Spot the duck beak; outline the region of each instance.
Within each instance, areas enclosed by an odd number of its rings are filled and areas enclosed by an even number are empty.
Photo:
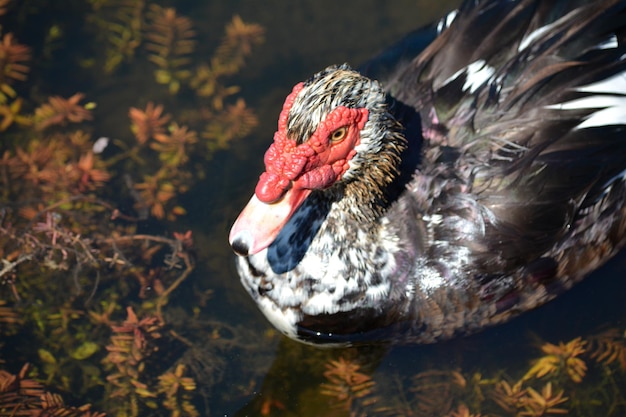
[[[296,210],[312,191],[308,189],[298,188],[291,188],[278,201],[271,203],[265,203],[261,201],[254,194],[232,226],[229,236],[230,245],[237,254],[241,256],[253,255],[268,247],[275,239],[282,228],[288,221]]]

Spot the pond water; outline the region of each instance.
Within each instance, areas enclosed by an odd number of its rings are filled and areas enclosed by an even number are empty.
[[[458,1],[395,0],[391,2],[310,0],[292,2],[243,0],[227,2],[166,1],[181,15],[191,17],[196,32],[198,60],[211,55],[233,15],[237,14],[247,23],[256,23],[265,28],[265,43],[254,47],[241,70],[226,83],[241,87],[236,97],[243,97],[260,121],[248,136],[232,141],[227,148],[215,151],[208,160],[195,160],[198,175],[189,191],[178,197],[187,214],[169,222],[147,220],[137,230],[158,235],[190,229],[193,233],[196,266],[190,277],[172,295],[164,313],[170,330],[184,329],[186,337],[194,342],[194,350],[181,345],[163,346],[151,357],[153,362],[184,360],[198,385],[192,402],[206,416],[280,416],[451,415],[514,415],[518,411],[498,406],[496,388],[503,380],[512,384],[528,372],[533,360],[546,355],[539,347],[545,343],[567,342],[580,336],[585,340],[610,328],[626,331],[623,275],[626,268],[626,257],[623,253],[558,300],[505,324],[466,338],[430,346],[367,346],[338,349],[319,349],[290,341],[276,333],[241,287],[227,238],[230,226],[251,195],[263,165],[262,156],[271,141],[284,98],[295,84],[328,65],[346,62],[357,66],[409,31],[443,15],[457,5]],[[50,81],[45,94],[69,94],[84,90],[89,101],[98,102],[93,124],[93,136],[128,137],[128,107],[144,107],[148,100],[164,104],[166,113],[194,102],[189,94],[170,95],[159,86],[131,82],[136,71],[131,60],[109,79],[89,80],[65,74],[59,61],[48,69],[32,64],[34,76]],[[589,340],[585,360],[589,370],[582,382],[576,383],[556,371],[543,378],[529,379],[525,384],[540,392],[550,380],[554,385],[554,394],[563,389],[570,402],[553,406],[572,410],[571,415],[585,415],[591,410],[603,415],[626,415],[624,368],[610,377],[607,371],[619,369],[618,360],[608,365],[595,363]],[[30,2],[40,8],[19,22],[52,21],[54,13],[68,19],[81,17],[87,2],[68,2],[73,14],[63,16],[63,8],[51,2]],[[46,33],[20,29],[17,21],[9,24],[24,43],[34,43]],[[83,52],[90,47],[74,40],[63,46],[57,59],[72,60],[73,46]],[[76,403],[107,404],[107,398],[73,398]],[[1,357],[15,373],[16,364],[6,352]],[[192,310],[196,321],[191,327],[184,323]],[[208,295],[204,303],[197,304],[200,291]],[[471,410],[465,414],[462,403]]]

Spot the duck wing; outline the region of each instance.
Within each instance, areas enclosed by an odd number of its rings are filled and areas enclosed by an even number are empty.
[[[523,0],[519,1],[466,1],[460,10],[459,17],[418,57],[386,81],[392,95],[401,102],[416,109],[421,115],[424,139],[422,161],[411,186],[417,195],[429,187],[428,199],[419,202],[431,218],[431,257],[445,262],[470,249],[472,266],[478,275],[503,274],[520,267],[539,275],[582,276],[622,245],[624,209],[626,154],[626,2],[613,0],[588,2]],[[572,262],[574,255],[583,260]]]

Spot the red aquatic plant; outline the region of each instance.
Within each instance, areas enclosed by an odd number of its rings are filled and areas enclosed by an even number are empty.
[[[330,396],[335,397],[337,406],[350,410],[354,401],[365,397],[371,395],[375,384],[371,377],[361,371],[361,365],[351,360],[347,360],[341,357],[337,360],[332,360],[326,364],[326,370],[324,376],[328,382],[323,384],[321,393]]]
[[[156,105],[152,102],[148,102],[144,111],[132,106],[129,111],[129,116],[131,120],[131,130],[135,136],[139,144],[143,144],[156,135],[161,134],[165,131],[164,127],[170,119],[170,114],[163,115],[163,105]]]
[[[168,201],[176,196],[176,189],[172,183],[166,181],[162,181],[157,175],[153,176],[144,176],[145,181],[135,185],[135,189],[138,190],[141,198],[140,204],[150,208],[151,214],[158,219],[164,218],[166,214],[165,205]]]
[[[34,143],[34,141],[28,149],[16,148],[14,157],[10,158],[6,161],[11,177],[16,179],[23,178],[35,185],[47,182],[51,183],[56,181],[60,175],[57,168],[54,163],[54,149],[52,144],[44,144],[40,142]]]
[[[10,306],[6,306],[6,301],[0,299],[0,325],[1,323],[0,329],[4,328],[8,325],[15,324],[19,324],[23,321],[23,317]]]
[[[231,74],[237,71],[243,64],[244,58],[250,54],[253,46],[262,43],[264,39],[264,28],[257,24],[249,24],[244,22],[239,15],[235,15],[232,20],[226,27],[226,35],[217,49],[213,64],[216,68],[218,73]]]
[[[47,392],[42,384],[34,380],[27,377],[29,370],[29,365],[25,364],[18,374],[12,374],[0,369],[0,414],[4,416],[39,417],[45,416],[68,417],[105,417],[104,413],[91,412],[89,404],[78,407],[71,407],[65,405],[62,398],[58,395]]]
[[[32,198],[45,199],[92,191],[101,186],[109,180],[110,176],[99,157],[90,150],[85,151],[79,158],[80,149],[86,147],[82,142],[90,137],[80,132],[70,135],[55,135],[45,140],[40,141],[34,140],[29,143],[26,149],[16,147],[13,155],[9,150],[4,153],[0,161],[0,165],[10,179],[26,181],[15,181],[7,184],[12,193],[30,193]]]
[[[184,215],[186,212],[184,208],[175,204],[174,198],[180,193],[185,193],[188,189],[186,183],[189,174],[172,168],[164,165],[155,175],[144,175],[144,182],[135,184],[132,187],[137,191],[135,207],[139,210],[144,210],[149,209],[151,214],[158,219],[166,218],[172,221],[177,216]]]
[[[132,361],[133,364],[142,359],[146,354],[148,346],[148,341],[160,338],[160,334],[157,330],[161,327],[156,316],[146,316],[139,320],[132,307],[127,307],[127,318],[121,325],[112,325],[111,330],[118,335],[112,336],[112,340],[117,336],[128,335],[132,337],[119,337],[115,340],[122,341],[122,343],[117,345],[125,348],[132,347],[131,351]],[[113,363],[117,363],[120,356],[113,354],[108,356],[109,360]],[[112,347],[106,347],[111,352],[121,352],[126,350]]]
[[[417,411],[417,415],[445,415],[453,410],[454,398],[467,387],[467,380],[456,370],[446,370],[430,369],[419,373],[413,376],[411,390],[414,394],[414,406]]]
[[[99,169],[96,167],[97,163],[97,159],[92,151],[89,151],[83,155],[75,166],[78,174],[77,185],[77,190],[80,192],[84,192],[101,186],[110,179],[110,174],[103,169]]]
[[[187,231],[183,233],[177,232],[173,232],[173,235],[176,240],[177,241],[181,243],[182,247],[187,249],[191,247],[193,244],[192,230],[187,230]]]
[[[616,328],[612,328],[590,338],[591,350],[591,357],[597,361],[606,365],[610,365],[616,363],[622,371],[626,371],[626,332],[620,330]]]
[[[177,166],[184,164],[188,161],[188,146],[198,141],[196,131],[189,130],[186,126],[180,126],[173,122],[169,134],[162,133],[158,133],[153,136],[155,141],[149,145],[151,148],[159,153],[159,157],[166,165]]]
[[[83,93],[77,93],[66,99],[59,96],[53,96],[48,99],[48,102],[37,108],[33,117],[35,129],[41,131],[49,127],[56,125],[64,125],[68,122],[77,123],[87,120],[92,120],[92,115],[88,105],[82,105],[78,103],[85,97]]]
[[[219,149],[223,149],[227,147],[230,141],[243,137],[249,133],[258,123],[258,119],[254,114],[246,105],[243,99],[239,98],[235,104],[227,106],[225,110],[210,120],[202,136],[208,140],[207,145],[208,149],[212,152]]]
[[[127,307],[127,318],[123,323],[111,325],[112,335],[110,344],[105,347],[108,353],[103,362],[114,369],[107,377],[107,381],[115,388],[109,396],[113,397],[123,397],[131,394],[146,397],[154,396],[139,379],[145,365],[144,360],[158,348],[154,344],[155,340],[161,337],[160,329],[161,325],[157,317],[153,316],[145,316],[139,320],[132,307]]]
[[[23,45],[16,42],[11,32],[3,35],[0,41],[0,94],[6,95],[12,97],[16,95],[15,91],[8,85],[14,80],[25,81],[30,68],[25,63],[30,60],[30,47]]]

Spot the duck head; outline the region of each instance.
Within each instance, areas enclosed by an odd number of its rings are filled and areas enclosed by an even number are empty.
[[[305,82],[297,84],[286,99],[278,121],[278,129],[274,136],[274,140],[264,156],[265,169],[256,186],[254,194],[235,222],[230,232],[229,241],[235,252],[243,256],[254,255],[269,246],[292,215],[314,190],[324,190],[342,197],[346,194],[346,187],[349,183],[357,194],[370,194],[370,199],[376,197],[393,175],[401,146],[395,143],[388,158],[381,159],[389,152],[383,152],[389,145],[389,125],[397,124],[387,110],[385,93],[379,83],[363,76],[346,65],[329,67]]]

